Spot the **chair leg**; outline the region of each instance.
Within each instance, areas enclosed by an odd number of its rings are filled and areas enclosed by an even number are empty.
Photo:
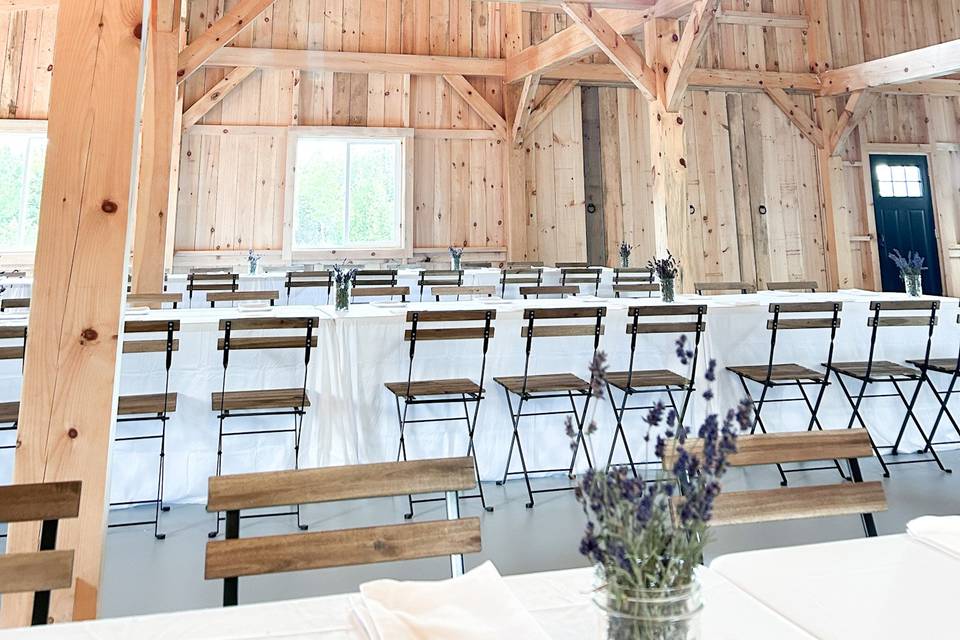
[[[799,381],[797,381],[797,385],[804,400],[810,412],[811,416],[810,422],[808,426],[808,431],[812,431],[814,426],[820,431],[824,431],[822,425],[820,422],[817,410],[812,404],[806,392],[803,384]],[[834,459],[833,462],[838,472],[844,481],[849,480],[848,476],[844,473],[843,469],[838,460]]]
[[[912,420],[919,430],[920,426],[913,412],[913,408],[919,395],[922,385],[923,380],[918,380],[913,394],[910,401],[908,402],[897,381],[891,376],[890,381],[904,405],[906,410],[903,420],[896,439],[892,448],[892,454],[896,456],[899,452],[899,446],[906,429],[908,421]]]
[[[159,528],[160,511],[169,511],[169,507],[163,506],[164,469],[165,469],[165,442],[166,416],[161,416],[161,431],[158,475],[157,496],[155,507],[155,519],[154,523],[155,529],[154,535],[157,540],[164,540],[166,536],[165,533],[160,533]]]
[[[512,437],[507,459],[502,480],[497,482],[497,486],[503,486],[508,478],[513,452],[515,446],[517,429],[516,428],[517,419],[514,417],[512,405],[512,400],[508,391],[504,389],[505,394],[514,429],[514,433]],[[523,399],[521,397],[519,404],[518,413],[522,412]]]
[[[861,518],[865,533],[867,537],[875,537],[878,535],[874,518],[873,513],[862,513]],[[850,458],[848,462],[851,480],[856,483],[863,482],[862,474],[859,465],[859,461],[855,458]]]
[[[521,466],[528,495],[528,501],[525,506],[529,509],[534,507],[534,498],[520,438],[519,431],[519,423],[524,402],[522,396],[519,401],[516,414],[513,413],[512,404],[512,399],[510,398],[509,391],[505,389],[513,424],[513,429],[514,433],[511,445],[510,455],[508,455],[507,465],[505,469],[504,478],[501,484],[505,483],[509,470],[510,460],[515,442],[516,448],[521,462]]]
[[[935,421],[931,432],[929,442],[923,453],[926,453],[927,448],[932,448],[935,441],[936,433],[944,415],[947,416],[959,437],[960,435],[960,428],[953,416],[948,407],[950,398],[953,394],[958,377],[958,373],[954,373],[945,393],[941,395],[936,388],[931,379],[927,376],[927,383],[940,404],[941,408]]]
[[[299,471],[299,453],[303,419],[304,419],[305,411],[303,407],[299,407],[298,412],[294,414],[294,469]],[[302,523],[301,518],[301,505],[297,503],[296,508],[296,516],[297,528],[302,531],[308,530],[308,525]]]
[[[764,383],[759,400],[754,406],[754,423],[749,433],[753,434],[758,426],[762,434],[766,434],[767,431],[761,417],[761,411],[765,401],[769,386]],[[780,463],[775,463],[776,467],[781,479],[781,486],[786,487],[788,483],[783,467]],[[738,374],[739,379],[748,399],[752,402],[752,395],[746,382],[746,378]]]
[[[860,426],[866,431],[876,458],[879,462],[883,471],[883,477],[888,478],[890,477],[889,469],[879,450],[876,445],[868,428],[859,411],[868,382],[865,379],[862,384],[856,400],[853,399],[843,380],[843,376],[838,372],[836,377],[845,396],[852,409],[851,416],[847,428],[852,428],[854,421],[859,422]]]
[[[929,450],[933,460],[943,473],[952,473],[952,469],[945,467],[935,449],[931,445],[932,439],[927,436],[914,413],[914,409],[923,381],[917,381],[915,392],[908,405],[906,403],[906,398],[897,382],[893,380],[893,385],[901,399],[906,404],[907,410],[907,415],[913,422],[924,441],[925,446],[918,453]],[[903,427],[905,427],[906,417]]]
[[[218,478],[221,474],[222,468],[223,439],[225,414],[222,409],[219,418],[218,450],[217,455],[216,475]],[[212,531],[208,532],[208,538],[214,538],[219,535],[220,527],[220,512],[216,512],[215,529]]]
[[[487,506],[479,471],[474,438],[475,434],[477,416],[482,396],[482,389],[476,400],[476,410],[472,421],[470,417],[469,406],[465,393],[460,395],[463,403],[468,431],[468,445],[467,456],[473,458],[478,491],[482,507],[485,512],[494,512],[493,506]]]
[[[618,436],[622,439],[630,467],[635,478],[639,477],[634,459],[630,450],[622,424],[623,419],[628,398],[630,394],[625,390],[619,410],[613,396],[611,384],[607,383],[607,395],[610,401],[616,420],[615,432],[612,441],[605,468],[607,470],[611,466]]]
[[[591,395],[587,394],[583,407],[582,413],[578,414],[573,393],[568,391],[568,397],[571,403],[573,417],[577,425],[577,438],[569,469],[568,476],[571,480],[575,477],[574,470],[580,444],[582,444],[587,460],[589,468],[593,468],[590,452],[583,431],[586,415],[590,402]]]

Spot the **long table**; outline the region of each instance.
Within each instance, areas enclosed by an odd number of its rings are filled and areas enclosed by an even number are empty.
[[[504,394],[492,377],[523,374],[522,310],[532,307],[607,306],[608,312],[601,348],[608,352],[612,371],[626,366],[629,350],[626,315],[630,304],[663,304],[657,299],[596,299],[585,296],[575,299],[411,303],[405,306],[353,305],[346,314],[327,306],[278,306],[268,314],[320,317],[308,386],[312,406],[305,421],[301,457],[302,466],[350,464],[393,460],[397,454],[398,430],[395,400],[383,383],[406,380],[409,346],[403,341],[406,312],[411,309],[496,309],[496,333],[487,356],[486,398],[481,406],[477,434],[477,453],[482,478],[490,480],[501,477],[512,433]],[[178,409],[168,424],[166,498],[172,502],[205,502],[207,478],[215,471],[218,423],[209,398],[222,384],[222,358],[216,348],[219,320],[246,314],[230,307],[155,311],[135,317],[181,320],[180,350],[174,356],[170,387],[179,394]],[[718,360],[717,397],[709,402],[695,394],[689,421],[699,423],[708,411],[725,410],[745,395],[736,378],[722,369],[731,364],[765,364],[768,353],[767,308],[771,301],[843,300],[843,323],[837,337],[836,360],[854,360],[866,357],[869,336],[866,324],[870,300],[902,298],[896,294],[847,291],[830,294],[765,293],[722,297],[684,296],[681,302],[703,302],[708,306],[707,329],[702,348],[698,378],[711,358]],[[297,386],[302,378],[302,353],[244,352],[232,356],[227,390]],[[157,463],[155,442],[126,442],[114,447],[111,496],[115,502],[150,497]],[[420,343],[414,368],[414,378],[479,377],[481,360],[479,341],[456,343]],[[228,439],[225,446],[224,473],[291,467],[293,441],[286,435]],[[521,426],[529,468],[559,468],[569,463],[570,453],[561,415],[524,419]],[[563,337],[535,343],[530,373],[570,372],[586,376],[593,345],[592,337]],[[413,424],[408,433],[408,454],[413,458],[464,455],[467,445],[463,423]],[[163,391],[163,358],[152,354],[125,354],[121,365],[120,392],[126,394]],[[818,368],[826,353],[826,331],[796,331],[780,336],[777,360]],[[926,329],[911,327],[883,331],[876,356],[895,361],[922,356]],[[863,412],[879,445],[893,442],[903,414],[897,398],[866,401]],[[672,336],[649,336],[639,342],[636,367],[685,370],[676,359]],[[955,357],[960,337],[956,320],[957,300],[944,299],[941,322],[936,330],[933,357]],[[806,428],[806,416],[797,403],[764,406],[764,420],[773,431]],[[819,414],[826,428],[845,428],[850,415],[850,407],[834,383]],[[592,439],[595,458],[605,459],[615,422],[608,402],[593,403],[600,430]],[[1,401],[19,398],[21,374],[19,362],[0,362]],[[625,424],[637,458],[653,457],[644,447],[641,412],[631,412]],[[918,406],[918,417],[929,426],[939,407],[926,389]],[[0,452],[0,482],[9,481],[13,455]],[[442,410],[418,407],[413,418],[436,417]],[[908,429],[904,451],[922,443],[914,430]],[[564,400],[540,408],[557,410],[570,407]],[[250,424],[277,425],[277,418],[251,420]],[[1,323],[25,323],[25,317],[0,318]],[[127,433],[139,426],[128,424],[119,427]]]

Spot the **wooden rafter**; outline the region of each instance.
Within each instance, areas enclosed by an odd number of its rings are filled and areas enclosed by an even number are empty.
[[[527,127],[532,110],[533,112],[536,95],[540,84],[541,76],[536,74],[526,77],[519,96],[518,105],[512,128],[512,139],[514,144],[520,144]]]
[[[257,67],[236,67],[229,72],[205,94],[186,110],[183,115],[182,127],[186,129],[200,121],[212,108],[218,104],[247,78],[256,71]]]
[[[241,0],[185,48],[180,52],[177,73],[178,82],[182,82],[198,69],[217,51],[228,43],[247,26],[253,22],[261,13],[274,4],[275,0]]]
[[[566,0],[568,1],[583,4],[589,4],[594,7],[599,8],[608,8],[632,10],[645,10],[654,6],[657,0]],[[556,8],[563,4],[564,0],[501,0],[504,2],[511,4],[533,5],[538,7],[547,8]]]
[[[693,7],[682,34],[674,61],[670,68],[665,85],[664,106],[668,112],[675,112],[679,109],[691,75],[697,64],[704,43],[719,9],[719,0],[699,0]]]
[[[830,138],[828,150],[831,154],[835,154],[845,143],[847,139],[863,120],[879,97],[879,94],[867,91],[857,91],[850,96]]]
[[[632,40],[626,38],[615,30],[599,12],[587,5],[572,3],[563,3],[563,10],[593,41],[644,95],[647,100],[655,100],[657,95],[656,82],[656,74],[652,68],[647,65],[643,55]]]
[[[809,28],[809,18],[804,15],[747,11],[734,11],[725,9],[717,15],[716,19],[719,24],[724,24],[748,26],[759,26],[768,28],[791,29],[805,30]]]
[[[576,80],[563,80],[554,87],[543,99],[532,112],[528,124],[526,133],[531,133],[537,129],[560,103],[567,97],[578,83]]]
[[[16,11],[45,8],[58,5],[59,0],[0,0],[0,13],[7,11]]]
[[[858,90],[876,88],[940,77],[960,71],[960,39],[957,39],[911,51],[905,52],[834,70],[825,71],[821,76],[823,84],[823,95],[829,96],[850,93]]]
[[[768,88],[764,91],[800,131],[802,135],[820,149],[825,149],[824,132],[803,109],[795,102],[791,96],[781,89]]]
[[[485,122],[493,128],[501,138],[508,139],[508,129],[504,119],[469,82],[463,75],[448,74],[443,76],[444,80],[453,88],[455,92],[475,110]]]
[[[905,95],[917,95],[960,96],[960,80],[940,79],[929,79],[904,84],[890,85],[874,90],[875,93],[883,93]]]

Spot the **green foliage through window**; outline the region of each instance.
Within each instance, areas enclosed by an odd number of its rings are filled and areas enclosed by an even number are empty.
[[[36,241],[46,148],[45,136],[33,134],[0,134],[0,249],[33,251]]]

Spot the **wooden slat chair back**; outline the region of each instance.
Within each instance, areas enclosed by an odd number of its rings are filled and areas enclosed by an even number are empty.
[[[397,285],[398,271],[395,269],[362,269],[357,272],[354,284],[354,289],[365,287],[392,287]]]
[[[128,294],[126,300],[128,306],[135,307],[148,307],[152,309],[162,309],[166,305],[171,305],[175,310],[182,301],[183,294],[179,293],[150,293],[148,294]]]
[[[737,442],[738,452],[728,457],[730,465],[737,467],[846,459],[853,482],[837,484],[720,493],[714,504],[712,525],[727,525],[857,514],[861,516],[866,536],[877,536],[873,513],[887,510],[887,504],[882,482],[863,482],[858,459],[873,456],[870,438],[864,429],[838,429],[829,431],[809,431],[790,433],[775,433],[740,436]],[[670,442],[666,448],[662,463],[665,469],[672,469],[677,457],[676,442]],[[702,451],[702,441],[690,438],[684,446],[687,451],[698,454]]]
[[[311,288],[324,289],[326,292],[326,299],[329,300],[333,284],[333,275],[331,271],[327,270],[304,270],[300,271],[288,271],[286,275],[285,282],[288,304],[291,296],[292,289]]]
[[[572,285],[566,286],[544,285],[538,286],[520,286],[519,291],[520,295],[526,300],[530,295],[538,298],[542,295],[559,295],[561,299],[570,296],[577,296],[580,292],[579,286]]]
[[[524,324],[521,330],[521,337],[525,339],[525,353],[524,384],[520,395],[526,395],[527,391],[526,381],[529,376],[530,360],[535,339],[554,337],[593,337],[594,351],[599,348],[600,341],[605,332],[604,318],[608,315],[606,307],[585,307],[581,308],[556,308],[526,309],[523,314]]]
[[[568,268],[586,268],[590,266],[588,262],[573,261],[573,262],[555,262],[555,268],[563,269]]]
[[[479,388],[481,393],[486,369],[486,359],[489,343],[496,333],[492,323],[496,316],[496,309],[476,310],[408,311],[406,317],[407,327],[404,333],[404,341],[409,343],[409,362],[406,389],[403,397],[412,397],[413,371],[414,359],[418,341],[443,341],[482,340],[482,353]],[[456,326],[437,326],[455,323]],[[460,323],[472,323],[466,327]]]
[[[488,285],[490,286],[443,286],[431,288],[431,293],[438,302],[444,296],[454,296],[459,300],[460,296],[481,296],[492,297],[496,292],[496,286]]]
[[[756,293],[757,289],[755,285],[747,282],[699,282],[694,284],[694,289],[698,295],[708,295],[738,293],[745,294]]]
[[[462,270],[434,270],[430,271],[424,270],[419,272],[418,283],[420,298],[422,300],[425,287],[432,287],[436,286],[440,287],[461,286],[463,282],[464,271]]]
[[[638,284],[614,284],[612,287],[616,298],[632,294],[642,294],[646,293],[647,297],[651,297],[660,291],[660,285],[655,283],[642,283]]]
[[[541,261],[508,261],[506,265],[506,269],[523,268],[537,268],[541,269],[544,267],[544,263]]]
[[[188,274],[230,274],[232,271],[232,267],[226,266],[222,266],[218,267],[193,267],[189,269]]]
[[[654,283],[654,274],[648,268],[618,268],[614,269],[613,284],[633,284]]]
[[[459,492],[473,488],[476,484],[472,458],[465,457],[249,474],[209,478],[207,512],[226,511],[226,540],[207,542],[205,563],[205,580],[224,580],[223,605],[238,604],[238,577],[445,556],[450,556],[452,575],[463,575],[463,554],[481,551],[480,518],[460,518],[457,497]],[[439,492],[447,494],[447,520],[297,534],[239,538],[241,510],[364,499]]]
[[[508,285],[515,286],[542,286],[542,268],[538,267],[515,267],[511,266],[501,270],[501,276],[500,280],[501,290],[501,297],[506,297],[506,288]]]
[[[351,294],[352,298],[390,297],[400,297],[404,303],[410,294],[410,288],[409,286],[355,287],[351,288]]]
[[[602,275],[602,269],[598,268],[584,268],[575,267],[571,268],[563,268],[561,271],[561,286],[575,285],[579,287],[581,285],[587,285],[593,288],[594,296],[598,293]]]
[[[219,302],[237,303],[238,302],[267,302],[270,306],[274,306],[280,295],[279,291],[273,290],[262,290],[254,291],[249,290],[245,291],[215,292],[208,293],[206,297],[212,309]]]
[[[0,303],[0,312],[6,311],[9,309],[30,309],[31,298],[4,298]]]
[[[26,272],[21,270],[16,269],[14,270],[4,271],[0,271],[0,277],[11,278],[24,278],[28,275]]]
[[[767,289],[770,291],[809,291],[813,293],[817,292],[818,284],[816,281],[784,281],[782,282],[767,282]]]
[[[905,300],[903,301],[875,301],[870,303],[870,309],[871,313],[867,320],[867,325],[871,330],[870,344],[866,369],[863,376],[867,379],[871,379],[875,375],[884,375],[879,369],[875,360],[877,339],[881,329],[892,328],[926,327],[926,345],[924,351],[924,364],[929,363],[933,334],[938,322],[938,314],[941,304],[939,300]]]
[[[189,273],[187,279],[187,286],[188,298],[191,302],[195,291],[216,292],[235,292],[238,290],[239,278],[239,274],[230,272],[218,272],[214,273]]]
[[[493,263],[489,261],[463,261],[460,265],[464,268],[478,269],[479,268],[491,268],[493,265]]]
[[[31,620],[32,625],[46,625],[49,621],[50,590],[69,588],[73,581],[74,552],[70,550],[56,550],[57,532],[60,520],[78,517],[81,491],[81,481],[68,482],[44,483],[0,486],[0,522],[12,523],[41,521],[39,551],[27,553],[10,553],[0,556],[0,593],[12,593],[35,592]]]
[[[216,476],[221,476],[224,438],[270,434],[293,436],[293,467],[299,468],[299,449],[303,420],[311,402],[306,391],[312,352],[319,342],[316,333],[319,317],[252,317],[220,320],[219,325],[220,336],[216,348],[222,352],[222,376],[221,391],[211,394],[211,409],[217,412],[219,431]],[[303,350],[303,374],[298,387],[236,390],[228,390],[227,380],[231,353],[235,351],[264,351]],[[293,422],[291,429],[277,425],[233,431],[226,430],[225,421],[231,418],[248,418],[255,416],[292,416]],[[297,526],[303,530],[307,527],[300,522],[300,510],[298,505],[295,511],[265,515],[296,516]],[[218,513],[216,529],[208,534],[211,538],[218,535],[221,519]]]

